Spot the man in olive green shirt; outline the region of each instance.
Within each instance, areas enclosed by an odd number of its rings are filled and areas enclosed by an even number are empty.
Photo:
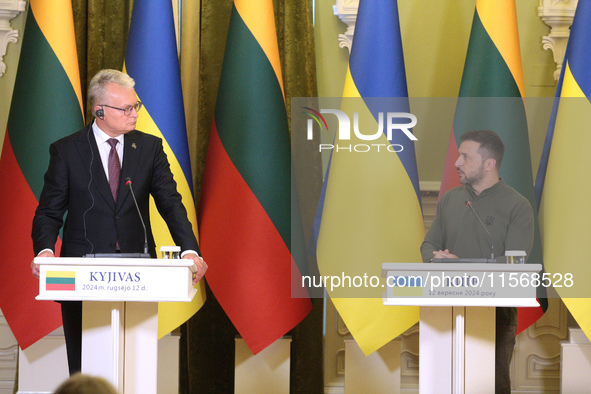
[[[434,258],[490,258],[494,256],[503,256],[506,250],[522,250],[529,254],[533,245],[534,231],[534,220],[532,207],[528,200],[504,182],[499,176],[499,171],[504,152],[504,146],[497,134],[489,130],[476,130],[465,133],[460,138],[459,156],[455,164],[462,186],[450,190],[443,195],[438,202],[435,219],[425,237],[421,250],[423,261],[427,262]],[[496,370],[495,393],[511,393],[509,367],[515,342],[517,319],[517,308],[496,308]]]

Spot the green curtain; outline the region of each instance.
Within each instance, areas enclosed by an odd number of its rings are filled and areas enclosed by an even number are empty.
[[[274,2],[285,91],[287,102],[287,114],[291,124],[291,97],[318,97],[317,89],[312,0],[276,0]],[[289,333],[292,337],[290,383],[290,393],[324,393],[323,358],[323,317],[324,313],[323,298],[312,298],[313,308],[309,315]],[[304,239],[309,241],[322,184],[323,175],[320,155],[314,150],[301,150],[303,144],[298,143],[293,148],[292,159],[298,175],[303,173],[305,176],[296,176],[296,188],[300,192],[298,196],[304,231]],[[309,257],[309,275],[318,274],[315,258]],[[299,125],[298,130],[305,130],[305,126]]]
[[[85,107],[85,118],[87,122],[91,119],[89,110],[87,106],[87,88],[91,78],[101,69],[108,68],[121,70],[125,54],[129,24],[134,0],[72,0],[75,29],[81,79],[82,93]]]

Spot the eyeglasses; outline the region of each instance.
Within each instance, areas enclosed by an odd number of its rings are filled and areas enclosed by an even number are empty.
[[[101,106],[107,107],[118,110],[123,111],[123,112],[125,116],[129,116],[131,115],[133,110],[135,109],[136,113],[140,111],[143,105],[141,101],[138,101],[135,105],[126,107],[127,108],[120,108],[111,106],[104,104],[100,106],[103,107]]]

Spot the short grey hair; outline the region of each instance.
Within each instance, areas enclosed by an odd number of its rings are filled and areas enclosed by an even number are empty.
[[[103,69],[96,74],[92,79],[89,85],[88,94],[88,101],[92,112],[94,113],[94,105],[100,105],[99,102],[105,94],[107,85],[111,83],[115,83],[129,89],[133,89],[135,85],[135,81],[128,75],[120,71],[112,69]]]

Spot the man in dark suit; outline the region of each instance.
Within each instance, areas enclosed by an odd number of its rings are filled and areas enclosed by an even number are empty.
[[[63,225],[61,257],[77,257],[99,253],[137,253],[143,251],[145,242],[143,226],[127,182],[132,180],[134,192],[147,230],[149,254],[156,258],[155,244],[150,225],[149,196],[153,196],[159,212],[164,219],[176,244],[181,247],[181,257],[194,260],[196,271],[194,283],[201,279],[208,267],[199,255],[199,247],[179,194],[160,138],[135,130],[138,113],[142,105],[137,99],[132,78],[118,70],[101,70],[92,80],[89,86],[89,102],[96,120],[80,131],[53,143],[50,147],[50,161],[33,223],[32,234],[35,256],[52,257],[59,232]],[[62,316],[66,341],[70,374],[80,371],[81,355],[81,302],[62,302]],[[32,262],[32,273],[38,278],[40,268]]]

